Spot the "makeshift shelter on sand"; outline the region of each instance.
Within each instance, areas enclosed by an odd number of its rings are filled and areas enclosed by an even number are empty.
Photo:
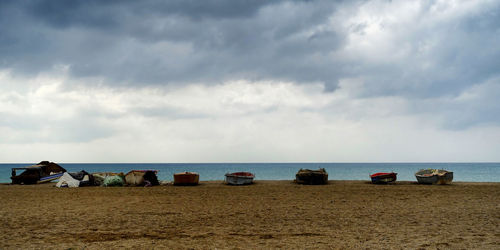
[[[77,187],[90,186],[94,185],[94,179],[92,175],[83,170],[82,171],[73,173],[65,172],[56,185],[56,187]]]
[[[74,172],[69,173],[73,178],[81,182],[79,184],[80,187],[85,186],[93,186],[94,184],[94,179],[93,175],[92,175],[87,172],[83,170],[79,171],[81,172]]]
[[[56,187],[79,187],[80,181],[79,181],[75,179],[67,172],[65,172],[59,180],[56,185]]]
[[[103,184],[102,186],[109,187],[123,186],[124,184],[124,180],[122,176],[114,175],[112,176],[108,176],[104,179]]]
[[[297,172],[295,182],[299,184],[318,185],[328,184],[328,174],[324,168],[321,168],[317,170],[301,169]]]
[[[52,181],[57,179],[61,177],[66,170],[57,164],[52,162],[46,161],[42,161],[35,165],[24,167],[12,168],[12,177],[11,175],[12,184],[34,184]],[[25,170],[20,174],[16,176],[16,170]]]
[[[123,183],[124,175],[122,172],[118,173],[106,172],[99,172],[95,173],[92,173],[94,185],[97,186],[105,186],[105,179],[108,178],[108,184],[110,183],[109,180],[115,178],[112,178],[110,177],[117,176],[121,178],[122,178],[122,185]],[[118,180],[118,179],[114,179],[116,180]],[[117,181],[113,182],[114,183]]]
[[[159,182],[156,173],[157,175],[158,170],[130,170],[125,176],[125,181],[127,185],[134,186],[154,186],[159,185]]]

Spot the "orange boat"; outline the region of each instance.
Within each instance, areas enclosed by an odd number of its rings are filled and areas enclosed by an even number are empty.
[[[199,181],[199,174],[195,172],[183,172],[179,173],[175,173],[174,176],[174,185],[197,185]]]

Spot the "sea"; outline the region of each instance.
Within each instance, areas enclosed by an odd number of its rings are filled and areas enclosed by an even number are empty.
[[[145,170],[149,169],[158,171],[158,179],[162,181],[172,181],[174,173],[187,171],[199,173],[201,181],[211,181],[224,180],[224,174],[230,172],[245,171],[255,173],[255,180],[293,180],[297,171],[302,168],[307,169],[312,169],[325,168],[329,175],[329,180],[370,180],[369,175],[378,172],[396,172],[398,180],[407,181],[416,181],[414,174],[417,170],[430,168],[445,169],[454,172],[454,181],[471,182],[500,182],[500,163],[57,163],[70,172],[76,172],[84,170],[90,173],[97,172],[121,172],[126,173],[131,170]],[[11,168],[27,166],[32,165],[37,163],[18,163],[14,164],[0,164],[0,183],[10,183]]]

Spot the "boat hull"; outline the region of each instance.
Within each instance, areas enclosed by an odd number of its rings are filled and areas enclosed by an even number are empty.
[[[436,184],[438,181],[438,177],[433,175],[434,176],[416,176],[417,182],[421,184]]]
[[[252,173],[246,172],[238,172],[236,173],[227,173],[225,176],[225,180],[227,184],[232,185],[248,185],[253,183],[254,176]]]
[[[199,181],[199,174],[194,172],[185,172],[181,173],[178,173],[174,174],[174,185],[185,186],[191,186],[198,185]]]
[[[446,184],[450,184],[452,182],[453,178],[453,172],[449,172],[441,176],[439,176],[437,184],[442,184],[440,185]]]
[[[44,183],[53,181],[59,179],[61,176],[62,178],[63,173],[59,173],[51,175],[45,177],[41,177],[39,181],[37,181],[38,185],[40,183]]]
[[[393,182],[395,182],[397,178],[397,173],[392,172],[390,173],[378,173],[371,175],[370,176],[372,183],[377,184],[385,184]]]

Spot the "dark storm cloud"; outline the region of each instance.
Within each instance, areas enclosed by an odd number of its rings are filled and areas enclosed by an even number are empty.
[[[69,26],[73,25],[94,26],[101,28],[104,26],[115,26],[119,25],[118,21],[122,19],[121,15],[155,16],[174,15],[185,16],[193,19],[214,18],[239,18],[250,17],[262,6],[270,4],[270,1],[261,0],[247,1],[236,1],[218,0],[196,1],[175,0],[171,1],[101,1],[97,0],[81,1],[57,1],[46,0],[42,1],[37,1],[28,8],[35,16],[55,26]]]
[[[154,1],[48,1],[20,2],[14,1],[2,6],[1,26],[4,31],[0,49],[3,56],[2,67],[27,74],[48,70],[55,64],[69,65],[73,76],[100,76],[121,84],[147,83],[202,82],[218,82],[229,79],[284,79],[298,81],[321,81],[327,78],[335,78],[335,65],[324,57],[324,53],[334,49],[342,43],[343,38],[334,32],[322,31],[305,36],[299,34],[325,22],[337,4],[318,2],[220,1],[170,1],[166,3]],[[328,71],[324,66],[318,67],[318,63],[327,65]]]
[[[444,9],[439,1],[422,4],[416,18],[406,22],[380,23],[380,30],[392,32],[392,47],[380,54],[377,47],[367,51],[358,51],[356,47],[349,53],[344,52],[352,43],[350,36],[355,33],[368,44],[374,42],[368,34],[372,20],[384,19],[382,10],[398,3],[377,1],[189,1],[1,1],[0,24],[2,31],[0,38],[0,66],[21,74],[35,74],[52,69],[56,65],[68,65],[72,77],[102,77],[105,83],[132,86],[150,84],[216,83],[236,79],[263,80],[284,80],[298,83],[321,82],[327,91],[335,91],[341,78],[361,78],[366,82],[364,96],[399,95],[411,98],[435,97],[445,95],[457,95],[470,86],[498,76],[500,63],[499,4],[490,4],[483,8],[443,20],[438,19],[443,14],[432,11]],[[363,19],[357,16],[361,8],[371,5],[370,14],[379,18]],[[403,56],[390,60],[385,59],[401,52]],[[398,15],[399,9],[394,8],[392,14]]]

